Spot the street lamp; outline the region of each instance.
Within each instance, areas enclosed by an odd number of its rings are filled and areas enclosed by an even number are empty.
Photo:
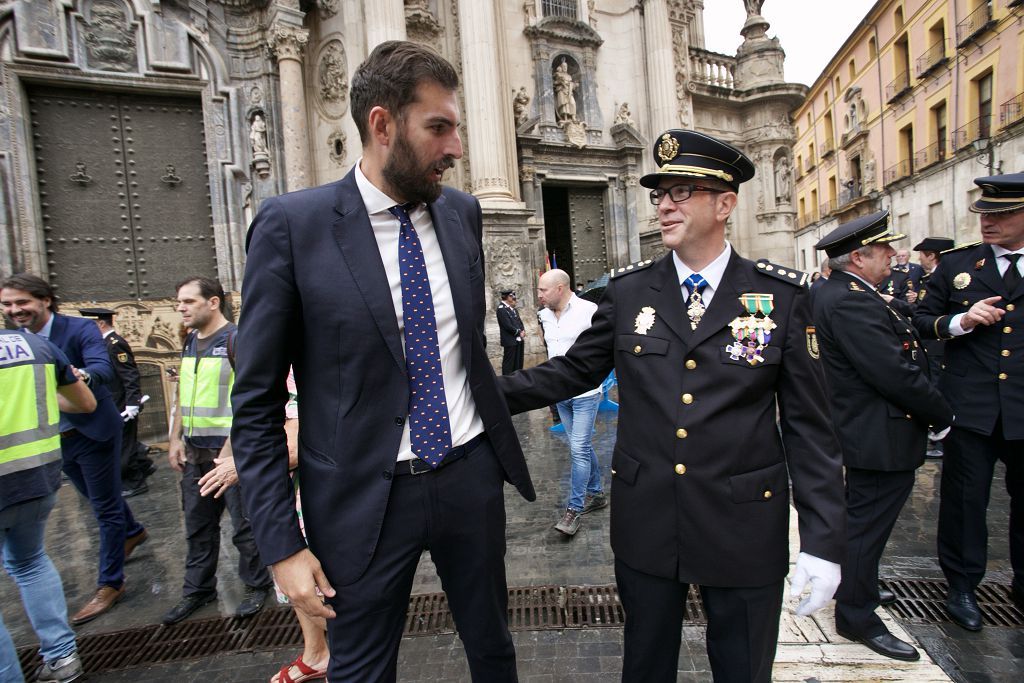
[[[1002,164],[1002,160],[994,161],[996,145],[992,143],[991,138],[987,137],[980,137],[972,141],[972,146],[977,155],[976,159],[981,164],[987,168],[989,175],[997,175],[1001,174]]]

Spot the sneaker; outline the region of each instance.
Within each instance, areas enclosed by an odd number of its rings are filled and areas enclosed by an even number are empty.
[[[185,596],[170,610],[162,617],[162,624],[169,625],[175,624],[185,619],[202,607],[216,599],[217,595],[215,591],[207,593],[193,594]]]
[[[562,518],[554,527],[558,531],[566,535],[571,536],[575,535],[579,530],[581,523],[581,513],[571,509],[567,508]]]
[[[44,663],[37,672],[36,680],[40,682],[61,683],[67,683],[79,679],[83,674],[83,669],[78,653],[73,651],[71,654],[53,661]]]
[[[236,613],[236,617],[249,617],[258,613],[263,607],[271,590],[271,586],[256,588],[247,586],[245,590],[245,596],[237,608]]]
[[[580,514],[584,514],[607,507],[608,503],[608,499],[605,493],[600,493],[586,496],[584,506]]]

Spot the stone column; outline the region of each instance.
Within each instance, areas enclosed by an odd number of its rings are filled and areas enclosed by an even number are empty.
[[[390,40],[407,40],[404,0],[372,0],[362,3],[366,28],[367,54],[375,47],[381,43]]]
[[[471,184],[473,193],[483,204],[498,205],[517,203],[513,185],[517,180],[514,156],[514,131],[510,99],[505,93],[509,92],[496,55],[501,38],[497,30],[494,3],[477,0],[459,0],[460,39],[462,52],[464,97],[466,109],[462,116],[467,123],[470,157]]]
[[[277,59],[280,83],[280,107],[282,115],[281,127],[285,161],[285,179],[287,192],[309,187],[312,181],[309,168],[310,152],[307,127],[308,123],[303,77],[302,56],[309,37],[307,30],[284,24],[277,24],[271,28],[269,41],[270,47]]]
[[[644,36],[646,47],[646,67],[648,88],[650,136],[656,136],[666,129],[678,127],[675,74],[672,27],[669,18],[667,0],[644,0],[643,5]]]

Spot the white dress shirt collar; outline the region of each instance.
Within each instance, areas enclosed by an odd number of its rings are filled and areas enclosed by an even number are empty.
[[[698,273],[707,281],[707,287],[703,290],[702,299],[708,306],[714,293],[720,286],[732,252],[730,243],[726,240],[722,253]],[[677,272],[679,285],[685,299],[685,290],[682,285],[688,277],[695,272],[681,260],[673,250],[672,257]]]
[[[55,318],[55,314],[51,312],[48,320],[40,330],[36,334],[39,336],[49,340],[52,332],[52,327],[54,323]]]

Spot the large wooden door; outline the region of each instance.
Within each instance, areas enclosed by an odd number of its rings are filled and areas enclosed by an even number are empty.
[[[28,92],[43,234],[51,283],[62,298],[80,300],[144,299],[173,297],[175,283],[187,274],[218,276],[201,103],[199,99],[121,94],[38,87]]]
[[[569,188],[568,199],[573,259],[573,269],[576,282],[586,284],[602,276],[608,269],[606,242],[604,195],[604,189],[576,188]]]

